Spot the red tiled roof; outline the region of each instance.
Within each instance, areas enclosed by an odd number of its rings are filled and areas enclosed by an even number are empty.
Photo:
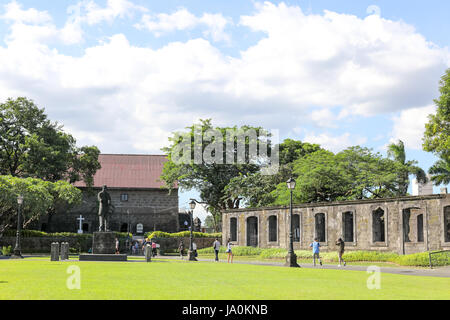
[[[97,170],[94,179],[94,187],[101,187],[106,184],[108,188],[159,188],[165,184],[160,179],[164,163],[168,160],[165,155],[136,155],[114,154],[100,154],[98,159],[101,165],[101,169]],[[79,181],[73,184],[77,187],[86,187],[84,181]]]

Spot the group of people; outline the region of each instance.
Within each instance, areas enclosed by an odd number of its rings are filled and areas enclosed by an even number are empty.
[[[218,239],[219,238],[216,238],[213,244],[213,248],[215,252],[215,261],[218,262],[219,260],[219,253],[221,245],[221,244]],[[233,261],[233,256],[231,246],[232,246],[231,239],[228,239],[226,252],[228,255],[228,263],[232,263]],[[183,259],[184,249],[184,245],[183,241],[180,241],[178,248],[178,250],[180,254],[181,259]],[[194,255],[196,258],[198,255],[197,250],[197,246],[194,242],[192,243]]]
[[[320,243],[319,243],[317,238],[315,238],[313,242],[309,246],[312,247],[313,255],[313,265],[316,266],[316,257],[322,267],[322,262],[320,258]],[[339,267],[344,266],[346,266],[346,262],[344,261],[343,256],[345,249],[345,242],[341,239],[343,238],[339,238],[336,242],[336,244],[338,248]]]

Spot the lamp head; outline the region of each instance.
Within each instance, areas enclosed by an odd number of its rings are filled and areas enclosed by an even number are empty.
[[[196,202],[193,200],[191,200],[189,204],[191,210],[194,210],[196,205]]]
[[[22,195],[19,195],[17,199],[17,203],[20,205],[23,204],[23,199],[24,199]]]
[[[292,190],[295,189],[296,183],[296,181],[292,178],[291,178],[286,182],[287,184],[288,189]]]

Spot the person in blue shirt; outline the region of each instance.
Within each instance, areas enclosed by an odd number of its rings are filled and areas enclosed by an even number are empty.
[[[313,263],[315,267],[316,265],[316,257],[317,257],[320,264],[322,267],[322,263],[319,255],[320,249],[319,250],[320,244],[317,238],[316,238],[313,240],[315,241],[310,244],[310,247],[312,247],[313,253]]]

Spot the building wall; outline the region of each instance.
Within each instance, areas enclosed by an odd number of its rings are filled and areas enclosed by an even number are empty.
[[[108,222],[108,228],[113,231],[121,231],[121,227],[129,221],[132,233],[136,235],[136,228],[137,224],[143,224],[143,233],[156,230],[170,232],[176,232],[179,230],[178,213],[178,192],[176,189],[169,195],[167,190],[154,189],[143,190],[123,189],[107,189],[111,197],[112,204],[115,208]],[[100,190],[96,188],[93,193],[89,194],[86,190],[83,190],[83,203],[67,212],[60,212],[52,217],[49,222],[47,219],[41,220],[35,228],[42,229],[42,224],[47,224],[46,232],[76,232],[79,228],[79,222],[77,219],[81,214],[85,220],[82,222],[88,224],[88,232],[93,232],[98,230],[99,226],[97,194]],[[121,194],[128,194],[128,201],[121,201]],[[129,210],[129,218],[126,210]]]
[[[353,242],[346,242],[346,250],[374,250],[394,252],[407,254],[431,250],[441,250],[450,248],[450,242],[445,242],[444,208],[450,205],[450,195],[436,195],[385,199],[297,205],[293,205],[293,214],[300,214],[300,242],[294,242],[294,249],[310,250],[309,245],[316,236],[315,225],[315,214],[324,212],[325,218],[325,241],[321,242],[323,251],[338,249],[335,243],[339,237],[343,237],[343,223],[342,216],[344,212],[353,212]],[[258,229],[258,247],[265,248],[287,248],[289,243],[289,207],[275,207],[273,208],[243,209],[225,211],[222,218],[223,242],[230,238],[230,218],[235,217],[237,221],[237,238],[236,245],[247,246],[247,218],[256,217]],[[384,225],[385,241],[374,241],[373,218],[373,212],[380,208],[384,211]],[[269,242],[269,227],[268,220],[271,215],[275,215],[277,219],[277,241]],[[409,228],[409,236],[410,242],[404,242],[404,228],[403,211],[410,208]],[[418,242],[417,217],[423,213],[423,242]]]

